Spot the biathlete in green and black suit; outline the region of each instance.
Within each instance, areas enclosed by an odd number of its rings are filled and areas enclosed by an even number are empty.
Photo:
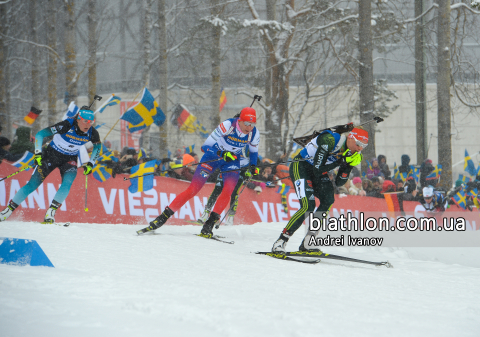
[[[290,166],[289,173],[295,187],[297,197],[300,201],[301,208],[295,213],[272,248],[272,252],[285,252],[286,243],[289,239],[308,217],[310,213],[315,211],[316,216],[328,213],[334,201],[334,187],[328,176],[328,171],[340,166],[335,182],[338,187],[344,185],[348,179],[351,169],[361,163],[362,159],[361,151],[368,145],[368,132],[359,128],[355,128],[349,133],[341,134],[326,130],[309,142],[293,160],[305,159],[301,161],[294,161]],[[309,246],[310,237],[317,234],[309,231],[299,247],[299,251],[320,251]],[[319,207],[315,210],[315,196],[321,201]]]

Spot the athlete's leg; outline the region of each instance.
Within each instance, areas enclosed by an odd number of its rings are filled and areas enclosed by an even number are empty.
[[[290,174],[296,190],[296,193],[300,203],[300,208],[291,218],[279,238],[274,244],[272,251],[280,252],[285,251],[285,247],[288,240],[302,224],[307,213],[315,211],[315,198],[313,192],[313,182],[311,178],[311,169],[306,165],[311,165],[304,162],[293,162],[290,167]]]

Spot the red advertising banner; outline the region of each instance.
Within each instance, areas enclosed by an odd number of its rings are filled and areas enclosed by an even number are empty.
[[[154,188],[146,192],[132,193],[128,191],[130,181],[124,181],[122,175],[118,175],[115,179],[111,178],[102,183],[89,176],[88,187],[88,212],[84,212],[85,194],[85,181],[83,169],[79,169],[76,179],[72,186],[69,196],[56,214],[56,221],[61,222],[72,221],[76,222],[137,224],[146,225],[157,216],[172,202],[176,195],[187,188],[188,182],[165,177],[155,177]],[[246,187],[239,200],[235,224],[253,224],[259,222],[286,222],[301,206],[294,192],[287,195],[289,214],[284,214],[280,194],[276,193],[277,188],[266,188],[259,194]],[[361,212],[365,216],[396,218],[399,214],[389,199],[355,196],[341,196],[337,195],[329,216],[338,217],[349,212],[358,219]],[[26,221],[42,221],[45,213],[61,183],[59,171],[55,170],[38,189],[31,194],[27,198],[13,214],[9,220]],[[207,183],[201,191],[184,205],[169,221],[168,225],[184,225],[197,220],[201,215],[208,198],[214,187],[214,183]],[[20,188],[26,184],[32,173],[32,169],[18,174],[11,178],[0,182],[0,206],[4,207]],[[480,230],[479,210],[467,211],[453,205],[443,215],[449,217],[463,217],[466,221],[467,230]],[[424,217],[429,215],[418,202],[404,201],[403,208],[407,217]],[[5,162],[0,165],[0,177],[4,177],[19,170]]]

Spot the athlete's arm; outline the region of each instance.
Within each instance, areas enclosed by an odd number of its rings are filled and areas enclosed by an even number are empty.
[[[260,142],[260,134],[258,131],[258,129],[254,129],[255,133],[252,140],[250,142],[248,146],[249,153],[250,165],[254,165],[255,166],[257,165],[258,155],[258,146]],[[253,129],[252,132],[254,132]]]
[[[92,127],[92,135],[91,142],[92,142],[94,146],[90,158],[89,162],[94,166],[97,159],[100,153],[102,147],[99,134],[97,130],[96,129]]]
[[[314,171],[316,175],[321,175],[339,166],[340,162],[341,161],[337,161],[326,165],[329,153],[334,149],[335,141],[334,137],[328,133],[317,136],[317,150],[315,154],[313,159],[313,163]]]
[[[67,133],[71,126],[70,122],[67,120],[65,120],[58,123],[41,130],[35,135],[35,153],[41,152],[41,149],[43,145],[43,139],[46,137],[52,136],[55,134],[62,134]]]
[[[226,120],[219,125],[209,136],[201,148],[205,153],[210,152],[215,154],[219,151],[223,151],[218,145],[218,140],[222,137],[226,135],[231,126],[231,121],[227,120]]]

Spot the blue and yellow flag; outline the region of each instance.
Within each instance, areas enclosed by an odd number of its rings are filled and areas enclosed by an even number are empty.
[[[453,196],[453,199],[457,205],[465,209],[466,209],[466,197],[465,192],[462,188],[457,194]]]
[[[128,190],[132,193],[147,191],[153,188],[154,178],[153,174],[157,166],[157,160],[153,160],[148,162],[132,167],[131,171],[130,180],[131,184]]]
[[[192,153],[194,150],[195,144],[192,145],[187,147],[185,147],[185,153],[188,154]]]
[[[119,104],[121,100],[121,98],[112,94],[112,96],[99,107],[95,112],[96,114],[97,112],[101,113],[109,106],[113,106]]]
[[[103,182],[110,178],[112,173],[112,169],[106,167],[105,165],[98,164],[93,168],[92,173],[93,177],[97,180],[101,182]]]
[[[442,172],[442,166],[441,164],[437,164],[434,169],[426,178],[426,180],[434,179],[438,179],[440,176]]]
[[[366,161],[366,162],[368,169],[371,169],[369,170],[373,171],[373,167],[371,163],[367,160]]]
[[[277,192],[278,193],[283,194],[281,195],[286,195],[288,192],[290,188],[291,187],[285,184],[282,184],[282,186],[279,186]]]
[[[292,152],[290,156],[291,160],[292,159],[298,155],[303,148],[299,145],[296,143],[294,143],[292,147]]]
[[[33,166],[34,164],[33,160],[34,156],[35,155],[28,151],[26,151],[22,157],[18,160],[15,162],[10,165],[12,165],[16,167],[21,169],[28,166]]]
[[[141,148],[140,149],[138,152],[138,155],[137,160],[139,160],[139,159],[147,157],[147,154],[145,149]]]
[[[221,89],[221,93],[220,100],[219,99],[220,104],[219,111],[221,112],[227,101],[226,94],[225,95],[225,91],[222,87]]]
[[[465,183],[470,181],[471,179],[465,175],[465,177],[463,174],[459,174],[459,176],[458,180],[460,180]]]
[[[142,96],[140,102],[135,105],[125,112],[121,117],[121,118],[129,123],[128,128],[131,133],[141,130],[154,123],[158,126],[161,126],[165,121],[165,115],[156,102],[151,94],[146,87],[144,88]]]
[[[475,189],[471,189],[468,193],[467,195],[474,197],[472,198],[477,198],[478,196],[478,190],[476,187]]]
[[[400,178],[399,175],[399,171],[397,167],[396,162],[394,162],[394,173],[393,177],[394,179],[398,179]]]
[[[97,162],[104,161],[110,161],[118,162],[119,159],[115,157],[113,151],[107,151],[102,155],[97,158]]]
[[[411,167],[412,171],[412,176],[417,184],[419,183],[420,175],[420,168],[416,168],[412,165]]]
[[[476,176],[477,170],[475,167],[475,166],[466,149],[465,149],[464,168],[464,170],[472,176]]]

